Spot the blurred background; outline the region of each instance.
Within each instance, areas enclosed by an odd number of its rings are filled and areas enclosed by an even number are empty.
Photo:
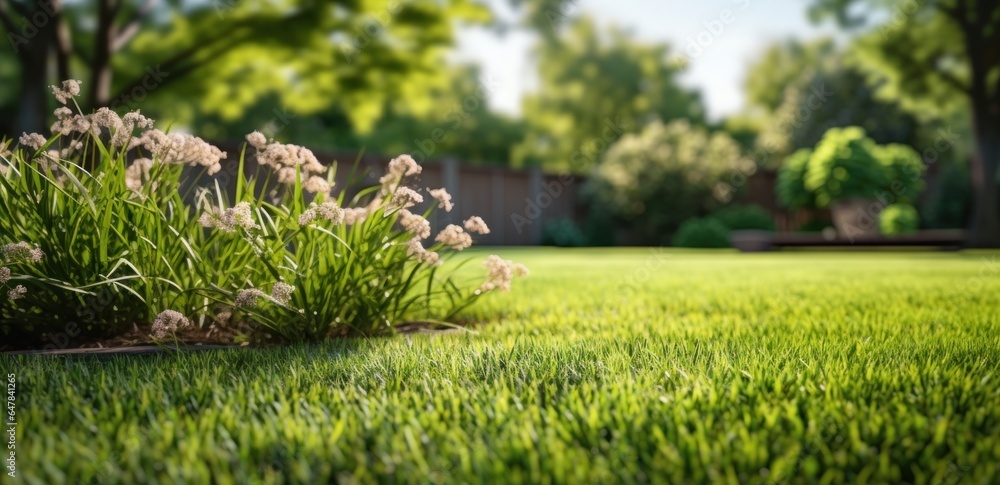
[[[7,43],[0,51],[0,133],[11,139],[30,132],[48,133],[56,103],[48,86],[67,78],[83,80],[82,110],[108,106],[121,113],[139,109],[163,128],[194,133],[228,150],[233,161],[245,134],[258,129],[273,139],[308,146],[325,162],[360,163],[375,170],[392,157],[405,152],[427,165],[421,183],[449,188],[461,212],[439,216],[457,219],[479,213],[494,227],[487,244],[736,246],[749,251],[785,246],[843,245],[1000,246],[997,161],[1000,157],[1000,3],[981,0],[724,0],[700,2],[637,0],[359,0],[355,1],[159,0],[0,0],[0,18]]]

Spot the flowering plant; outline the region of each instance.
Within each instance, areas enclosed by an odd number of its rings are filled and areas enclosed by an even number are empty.
[[[487,279],[477,287],[465,285],[454,276],[455,265],[442,266],[443,257],[472,246],[474,234],[488,234],[487,224],[477,216],[445,227],[434,236],[428,216],[436,209],[452,210],[451,196],[443,189],[416,190],[411,184],[422,169],[409,155],[392,159],[378,186],[363,188],[349,201],[344,190],[334,194],[334,173],[304,147],[270,141],[258,131],[246,137],[262,170],[257,174],[244,173],[245,148],[239,159],[235,190],[229,194],[217,181],[214,190],[194,188],[183,180],[184,167],[196,167],[209,176],[220,172],[227,154],[194,135],[162,132],[137,111],[122,116],[103,108],[90,115],[73,112],[79,82],[69,81],[53,89],[59,101],[68,105],[57,109],[51,137],[23,134],[13,151],[6,142],[0,146],[0,241],[11,239],[0,263],[0,285],[16,284],[0,302],[0,332],[28,337],[60,331],[71,323],[86,336],[95,337],[123,331],[128,325],[153,323],[147,334],[160,341],[185,327],[222,325],[295,339],[314,339],[352,332],[370,332],[413,321],[447,322],[487,292],[509,289],[512,276],[527,273],[524,267],[491,255],[486,261]],[[264,199],[265,189],[272,181],[284,187],[276,199]]]

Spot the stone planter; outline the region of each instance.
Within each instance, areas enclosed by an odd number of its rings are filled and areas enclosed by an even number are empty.
[[[731,245],[742,252],[755,252],[768,251],[771,247],[773,233],[769,231],[759,230],[739,230],[730,232],[729,237]]]
[[[852,240],[856,238],[869,239],[876,238],[880,235],[878,223],[879,214],[884,207],[877,200],[864,198],[853,198],[836,201],[830,207],[833,221],[838,233],[839,237]]]

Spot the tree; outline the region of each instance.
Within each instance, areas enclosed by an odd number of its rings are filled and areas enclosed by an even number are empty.
[[[539,70],[540,86],[539,91],[526,97],[522,110],[529,129],[524,142],[514,149],[515,165],[541,165],[554,169],[582,172],[592,168],[605,148],[624,133],[639,131],[647,124],[659,120],[689,119],[700,123],[704,117],[699,95],[680,86],[677,81],[681,68],[668,63],[669,46],[664,44],[643,44],[632,40],[628,34],[619,30],[600,31],[594,21],[586,17],[575,21],[555,38],[540,41],[535,53]]]
[[[844,26],[857,28],[866,25],[866,19],[858,15],[855,7],[862,2],[873,8],[889,8],[889,20],[867,33],[858,43],[859,56],[874,75],[886,81],[883,92],[901,97],[912,109],[954,109],[958,106],[971,109],[975,148],[970,167],[974,196],[970,244],[979,247],[1000,247],[1000,206],[998,168],[1000,161],[1000,3],[995,0],[907,0],[895,4],[873,0],[815,0],[810,12],[815,20],[832,15]]]
[[[898,101],[877,95],[878,88],[885,81],[872,80],[827,39],[806,43],[790,40],[773,44],[750,68],[745,83],[749,102],[765,121],[757,139],[758,163],[777,168],[794,151],[815,146],[829,129],[850,126],[861,126],[878,144],[903,143],[921,149],[934,142],[933,135],[941,122],[930,115],[921,120],[902,107]],[[954,155],[953,150],[943,155]]]
[[[836,55],[836,47],[830,39],[822,39],[805,43],[792,38],[785,41],[777,42],[768,47],[760,57],[751,64],[744,82],[744,86],[748,104],[769,113],[776,112],[784,100],[787,89],[801,84],[802,78],[830,57]]]
[[[13,126],[4,127],[6,132],[37,131],[43,126],[49,108],[47,86],[62,79],[81,78],[85,81],[87,108],[113,105],[126,107],[154,92],[158,95],[147,102],[174,119],[190,120],[206,113],[235,121],[260,98],[273,93],[286,108],[300,114],[315,114],[336,102],[344,106],[352,122],[363,130],[371,126],[387,100],[398,98],[419,100],[422,85],[441,81],[443,54],[453,37],[455,19],[486,21],[490,12],[473,0],[353,1],[296,0],[276,3],[257,0],[216,0],[209,2],[169,2],[106,0],[66,3],[61,0],[0,0],[0,21],[14,52],[0,59],[0,64],[15,63],[16,69],[3,69],[0,74],[17,86],[15,97],[3,99],[5,119],[17,119]],[[178,98],[194,101],[176,104]]]

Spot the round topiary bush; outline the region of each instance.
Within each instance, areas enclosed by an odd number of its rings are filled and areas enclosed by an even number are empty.
[[[696,248],[726,248],[730,247],[729,236],[729,229],[720,221],[711,217],[697,218],[690,219],[682,223],[675,236],[672,244],[677,247]]]
[[[858,127],[847,127],[828,130],[811,155],[805,177],[804,187],[815,195],[816,205],[823,208],[836,201],[854,198],[873,198],[882,191],[889,187],[891,174],[887,173],[885,166],[879,159],[880,151],[874,141],[867,137],[865,131]]]
[[[719,221],[731,231],[744,230],[755,230],[774,231],[775,228],[771,214],[766,210],[759,206],[755,205],[736,205],[726,207],[715,212],[711,216]]]
[[[898,235],[912,233],[917,231],[919,226],[919,217],[917,211],[913,206],[906,204],[894,204],[885,208],[880,215],[879,220],[881,233],[884,235]]]

